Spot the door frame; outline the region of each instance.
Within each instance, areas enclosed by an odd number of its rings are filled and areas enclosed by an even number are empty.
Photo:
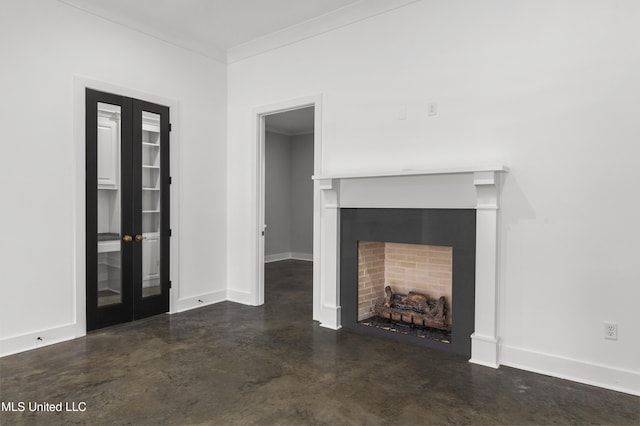
[[[256,191],[257,196],[254,228],[255,232],[255,253],[254,270],[255,284],[253,289],[254,305],[264,305],[264,258],[265,202],[265,122],[266,116],[314,106],[314,175],[322,175],[322,94],[313,95],[285,100],[255,108],[252,113],[254,130],[255,149]],[[318,182],[314,180],[313,215],[313,320],[319,321],[320,305],[320,270],[319,266],[320,244],[320,191]]]
[[[73,214],[71,218],[73,222],[74,294],[73,293],[74,313],[73,323],[75,337],[86,336],[86,188],[85,184],[86,178],[85,166],[86,162],[86,134],[85,111],[86,101],[85,92],[87,88],[138,99],[143,99],[153,103],[168,106],[170,110],[169,120],[172,125],[170,151],[170,167],[172,182],[170,189],[170,225],[172,233],[169,244],[170,256],[170,279],[172,283],[169,301],[169,313],[176,313],[178,304],[180,287],[179,260],[179,249],[180,233],[179,229],[180,177],[179,103],[175,100],[74,74],[73,83],[73,136],[75,144],[75,157],[72,167]]]

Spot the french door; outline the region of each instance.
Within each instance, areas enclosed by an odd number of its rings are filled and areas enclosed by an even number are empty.
[[[86,89],[86,271],[87,331],[167,312],[169,307],[169,183],[169,107],[113,94]]]

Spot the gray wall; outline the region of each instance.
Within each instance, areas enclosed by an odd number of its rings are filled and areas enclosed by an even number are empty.
[[[291,208],[292,204],[291,195],[291,146],[290,137],[274,133],[267,132],[265,140],[265,219],[267,226],[265,237],[265,255],[269,255],[291,251]]]
[[[267,226],[265,237],[265,256],[280,258],[291,256],[296,257],[311,257],[313,244],[312,238],[313,208],[313,184],[311,178],[313,171],[313,135],[287,136],[266,131],[265,144],[265,218]]]
[[[314,145],[313,147],[314,135],[312,134],[293,136],[291,139],[291,177],[291,195],[292,199],[291,224],[292,229],[291,236],[291,252],[298,253],[313,254],[313,182],[311,178],[313,174],[313,166],[314,160],[313,153]]]

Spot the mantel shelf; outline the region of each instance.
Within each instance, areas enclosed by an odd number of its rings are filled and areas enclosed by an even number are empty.
[[[380,171],[369,171],[349,172],[339,173],[327,175],[313,176],[313,180],[336,179],[351,179],[368,178],[393,177],[430,175],[451,174],[456,174],[480,172],[508,172],[508,167],[504,165],[494,165],[483,166],[460,166],[442,167],[423,169],[411,169]]]

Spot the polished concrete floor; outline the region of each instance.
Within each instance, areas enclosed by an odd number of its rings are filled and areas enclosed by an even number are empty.
[[[266,265],[266,304],[258,308],[227,302],[171,316],[164,315],[88,334],[83,338],[0,359],[0,401],[27,404],[24,412],[1,412],[1,425],[26,424],[172,424],[263,425],[280,424],[305,425],[396,424],[400,425],[451,424],[640,424],[640,398],[505,367],[496,370],[471,364],[463,357],[378,337],[323,329],[311,320],[312,287],[310,262],[286,261]],[[30,412],[28,403],[66,402],[87,410],[80,412]]]

